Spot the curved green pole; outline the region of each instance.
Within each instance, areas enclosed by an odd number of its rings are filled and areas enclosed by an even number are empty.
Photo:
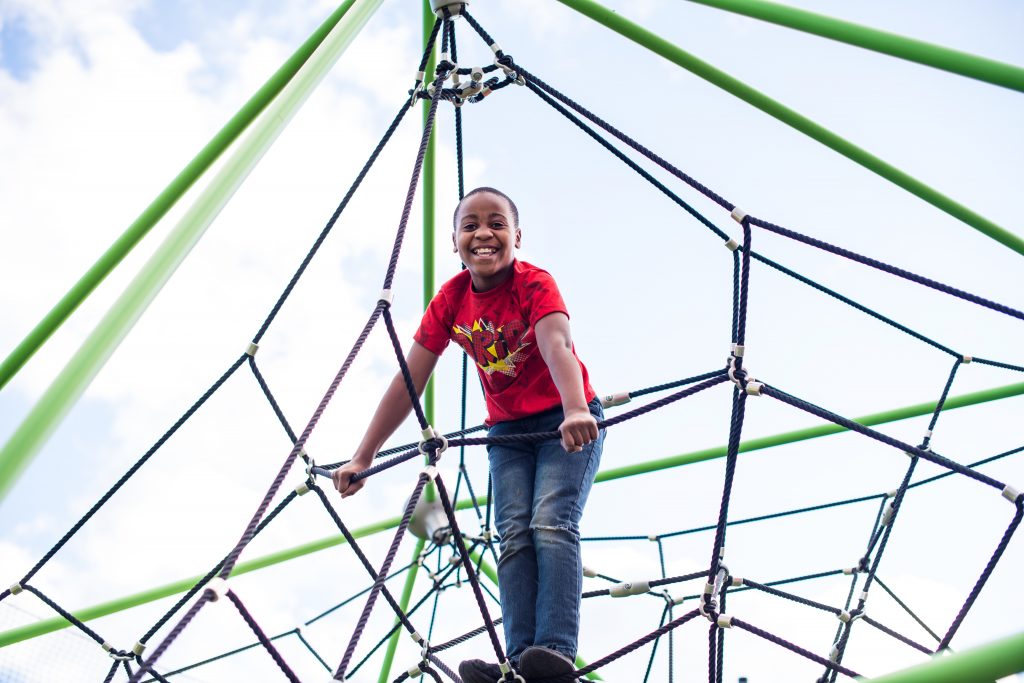
[[[166,213],[282,90],[351,7],[355,0],[345,0],[241,108],[149,205],[8,356],[0,365],[0,390],[4,387],[19,370]]]
[[[428,141],[421,172],[423,185],[422,199],[423,239],[423,309],[427,307],[434,293],[434,226],[436,156],[435,151],[436,125]],[[402,632],[399,628],[390,638],[381,667],[378,683],[388,683],[395,655]],[[404,613],[408,608],[418,567],[416,562],[425,544],[420,539],[414,551],[412,568],[407,577],[399,605]],[[422,32],[424,46],[429,38],[436,19],[428,0],[422,0]],[[424,391],[424,413],[428,423],[433,425],[435,403],[434,380],[430,377]],[[433,73],[436,63],[436,51],[432,51],[427,66],[428,80]],[[425,501],[430,502],[435,499],[436,491],[431,482],[424,491]],[[429,114],[430,102],[423,100],[423,121],[425,126]]]
[[[202,577],[197,576],[151,590],[123,597],[111,602],[86,608],[74,614],[83,622],[189,590]],[[721,446],[678,456],[641,463],[631,467],[600,471],[595,481],[601,482],[695,463],[726,456],[726,446]],[[234,571],[235,575],[276,564],[344,543],[344,536],[334,535],[239,564]],[[792,443],[846,431],[843,427],[829,424],[819,427],[792,431],[768,437],[741,442],[739,451],[744,452]],[[950,410],[1005,398],[1024,395],[1024,382],[948,398],[943,410]],[[0,633],[0,648],[70,626],[61,616]],[[936,403],[925,403],[857,418],[857,422],[868,426],[930,414],[935,410]],[[352,532],[358,538],[398,527],[401,517],[395,517]],[[458,510],[470,509],[474,504],[474,500],[463,500],[456,505]],[[486,499],[478,498],[475,504],[486,505]]]
[[[1024,672],[1024,632],[967,650],[934,658],[926,663],[871,679],[865,679],[877,683],[946,683],[985,682],[997,680],[1015,673]]]
[[[655,34],[591,0],[558,0],[564,4],[706,80],[832,149],[1024,256],[1024,239],[1002,227],[813,121],[704,61],[688,53]]]
[[[244,180],[383,0],[358,0],[254,126],[250,135],[222,168],[101,321],[43,395],[0,452],[0,502],[16,479],[98,372]]]
[[[762,0],[691,0],[689,1],[736,13],[852,45],[1018,91],[1024,91],[1024,68],[918,40],[796,8]]]
[[[695,463],[727,456],[727,446],[720,446],[675,456],[607,470],[601,470],[596,477],[597,482],[607,481]],[[848,431],[845,427],[829,423],[820,426],[786,432],[771,436],[741,441],[738,452],[748,452]],[[949,398],[943,407],[944,411],[1011,397],[1024,395],[1024,382],[961,395]],[[860,424],[870,426],[932,414],[936,406],[935,401],[872,414],[854,419]]]

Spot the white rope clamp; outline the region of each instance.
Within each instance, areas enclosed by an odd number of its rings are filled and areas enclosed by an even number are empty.
[[[1021,494],[1018,490],[1008,485],[1007,484],[1002,491],[1001,495],[1012,503],[1016,503],[1019,498],[1020,498]]]
[[[518,683],[526,683],[524,678],[519,674],[514,672],[509,661],[507,659],[499,663],[499,669],[502,674],[502,680],[504,680],[506,675],[511,672],[516,674],[512,680]]]
[[[669,591],[666,590],[662,592],[662,596],[666,602],[670,606],[677,606],[683,604],[685,600],[685,597],[674,598]]]
[[[390,307],[393,303],[394,299],[394,292],[390,289],[382,289],[378,299],[378,303],[383,303]]]
[[[963,355],[961,360],[963,364],[969,364],[973,361],[973,357],[969,355]]]
[[[609,596],[617,598],[626,597],[646,593],[650,591],[649,581],[639,581],[637,582],[624,582],[616,585],[609,589]]]
[[[483,90],[484,86],[480,81],[472,80],[465,83],[462,83],[456,86],[457,95],[462,99],[468,99],[478,94]]]
[[[521,86],[525,86],[525,78],[514,69],[505,65],[495,58],[495,63],[505,74],[508,77],[515,80],[516,84]],[[496,47],[496,43],[492,48]]]
[[[421,431],[422,439],[418,446],[419,451],[424,455],[429,455],[426,450],[426,445],[428,441],[435,440],[439,440],[441,443],[436,452],[438,456],[448,449],[448,441],[446,437],[431,426],[429,426]]]
[[[602,408],[608,408],[623,405],[632,401],[629,392],[619,392],[621,393],[612,394],[601,397]]]
[[[734,207],[730,215],[736,222],[742,224],[749,215],[744,211],[738,207]]]
[[[294,492],[299,496],[304,495],[310,491],[310,489],[307,483],[303,482],[294,489]]]
[[[16,595],[21,593],[24,590],[19,581],[19,583],[12,584],[9,589],[11,595]]]
[[[226,594],[229,589],[226,580],[220,577],[214,577],[203,589],[210,591],[212,595],[210,602],[218,602]]]
[[[647,537],[649,541],[654,542],[658,542],[660,539],[658,535],[655,534],[651,534]]]
[[[598,576],[598,571],[589,567],[585,566],[583,568],[583,576],[589,578],[594,578]]]
[[[732,628],[732,617],[724,614],[718,616],[717,625],[721,628]]]
[[[856,611],[852,614],[842,609],[837,616],[840,621],[844,623],[849,623],[855,621],[860,618],[864,616],[864,611]]]
[[[137,656],[141,656],[147,647],[146,643],[142,641],[138,641],[133,647],[131,651]]]
[[[135,658],[135,654],[131,653],[122,653],[116,649],[113,645],[107,642],[103,642],[100,647],[107,653],[110,658],[120,662],[123,661],[128,661]]]
[[[740,244],[735,239],[731,238],[724,243],[725,247],[734,252],[739,248]]]
[[[881,520],[881,526],[888,526],[892,520],[895,512],[893,502],[895,501],[892,501],[887,504]]]
[[[740,344],[734,343],[730,345],[730,351],[731,355],[738,358],[744,356],[745,352],[745,346]]]
[[[731,587],[738,587],[743,586],[744,579],[741,577],[731,577]]]
[[[249,342],[245,351],[246,356],[254,357],[259,348],[259,345],[253,342]]]
[[[421,473],[427,476],[432,481],[436,480],[439,474],[438,468],[435,466],[429,466],[424,468]]]
[[[423,672],[421,668],[422,661],[407,670],[407,674],[409,679],[413,679],[417,678],[422,675]]]

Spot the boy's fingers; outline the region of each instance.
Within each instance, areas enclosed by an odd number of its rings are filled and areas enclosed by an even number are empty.
[[[347,486],[346,490],[342,492],[342,498],[346,498],[351,496],[356,493],[362,488],[364,484],[364,480],[360,480]]]

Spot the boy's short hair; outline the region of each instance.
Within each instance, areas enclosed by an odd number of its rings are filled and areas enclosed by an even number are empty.
[[[504,198],[508,203],[511,210],[514,227],[518,228],[519,220],[519,216],[518,209],[514,201],[507,195],[501,191],[492,187],[486,186],[482,186],[474,189],[465,194],[455,208],[453,215],[453,229],[457,229],[457,216],[462,203],[465,199],[473,195],[483,193],[490,193]]]

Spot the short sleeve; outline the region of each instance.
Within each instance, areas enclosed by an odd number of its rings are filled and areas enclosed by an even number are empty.
[[[568,315],[566,307],[553,277],[547,272],[541,269],[534,269],[524,283],[523,290],[522,302],[528,316],[528,323],[531,327],[542,318],[552,313],[559,312]]]
[[[452,314],[449,310],[448,301],[443,288],[430,302],[424,314],[419,327],[414,335],[414,340],[427,349],[437,355],[441,355],[450,340],[450,331],[453,324]]]

